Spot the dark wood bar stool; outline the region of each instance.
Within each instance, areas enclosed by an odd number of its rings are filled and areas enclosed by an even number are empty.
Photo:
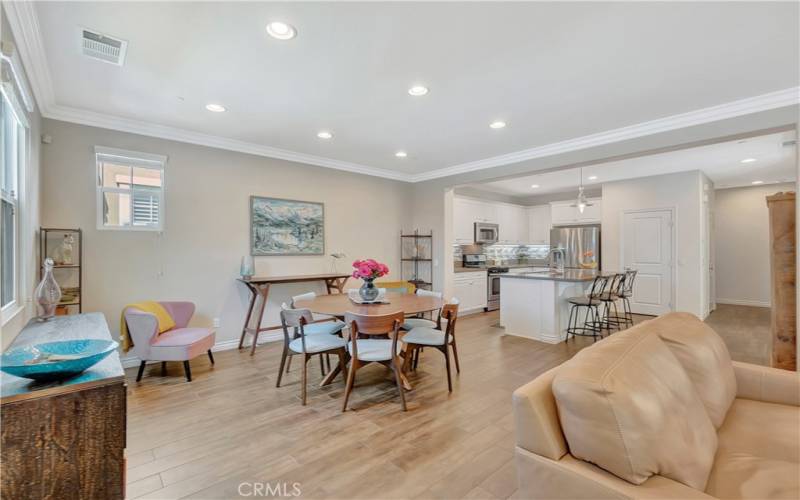
[[[602,339],[602,319],[600,314],[599,307],[602,303],[601,296],[605,292],[609,282],[609,277],[605,276],[596,276],[593,281],[588,295],[579,297],[568,298],[568,301],[571,305],[567,331],[567,337],[565,341],[569,340],[570,335],[588,336],[592,336],[595,341],[599,333]],[[579,323],[580,309],[586,308],[584,320],[582,327]]]
[[[622,300],[622,296],[625,287],[626,273],[617,273],[612,276],[607,290],[602,293],[600,299],[603,304],[603,310],[602,325],[610,334],[612,326],[618,331],[622,330],[623,325],[628,326],[627,315],[620,316],[616,302]]]
[[[629,327],[634,325],[630,302],[630,298],[633,294],[633,285],[638,272],[637,270],[630,269],[626,269],[625,272],[624,285],[620,297],[623,303],[624,317]]]

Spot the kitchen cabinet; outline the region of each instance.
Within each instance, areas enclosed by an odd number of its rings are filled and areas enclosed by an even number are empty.
[[[474,243],[474,222],[497,223],[497,206],[488,202],[483,202],[476,200],[455,197],[453,207],[454,238],[457,244],[470,244]]]
[[[553,225],[586,224],[600,223],[602,210],[602,200],[598,198],[593,198],[588,200],[593,204],[586,207],[582,214],[574,205],[574,201],[554,202],[550,204],[551,212],[551,220]]]
[[[508,244],[516,244],[527,243],[528,237],[528,231],[527,214],[525,208],[517,206],[502,204],[497,204],[497,218],[500,229],[499,234],[499,243]]]
[[[484,270],[474,272],[464,272],[455,274],[453,284],[453,296],[460,300],[459,308],[461,312],[465,312],[481,310],[487,306],[487,274]]]
[[[528,238],[528,242],[532,244],[542,244],[549,245],[550,239],[550,230],[552,225],[551,214],[551,205],[532,206],[528,210],[529,233]]]

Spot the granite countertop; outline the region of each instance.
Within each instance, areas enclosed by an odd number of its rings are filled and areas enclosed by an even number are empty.
[[[501,274],[501,278],[522,279],[547,280],[569,282],[583,282],[592,281],[599,273],[595,270],[566,269],[563,273],[552,273],[548,271],[542,272],[525,273],[519,274]]]
[[[544,267],[548,267],[547,263],[536,262],[538,263],[519,263],[513,264],[489,265],[478,267],[471,267],[455,266],[454,271],[456,273],[471,272],[475,272],[486,271],[490,267],[506,267],[510,269],[525,268]]]

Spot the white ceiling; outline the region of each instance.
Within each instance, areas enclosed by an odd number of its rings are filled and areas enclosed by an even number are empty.
[[[459,166],[480,168],[519,160],[520,156],[474,164],[482,160],[789,89],[788,99],[796,104],[799,68],[798,3],[780,2],[459,3],[369,2],[365,3],[137,2],[37,2],[32,9],[45,57],[38,55],[34,90],[53,100],[43,111],[46,116],[137,131],[279,157],[410,180],[457,171]],[[126,63],[120,67],[84,57],[80,54],[79,27],[94,29],[129,41]],[[291,41],[272,40],[264,30],[268,21],[278,19],[295,25],[299,35]],[[411,98],[406,91],[415,82],[429,86],[430,94]],[[203,109],[210,102],[226,105],[228,112],[216,114]],[[494,131],[487,126],[492,120],[505,120],[509,127]],[[333,131],[334,139],[324,142],[315,136],[322,129]],[[393,157],[399,149],[409,152],[405,160]],[[23,4],[10,9],[31,9]]]
[[[795,146],[783,146],[785,142],[794,140],[794,132],[783,132],[740,140],[598,164],[584,167],[582,173],[584,185],[589,189],[607,182],[695,170],[701,170],[711,179],[717,189],[752,185],[753,180],[765,183],[792,182],[796,180]],[[556,171],[519,177],[481,184],[468,185],[470,188],[515,196],[535,196],[562,192],[577,189],[581,178],[581,169],[566,169]],[[741,163],[745,159],[755,159],[755,162]],[[539,188],[531,188],[535,183]]]

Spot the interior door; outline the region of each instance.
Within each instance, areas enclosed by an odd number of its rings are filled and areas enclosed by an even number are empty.
[[[622,238],[622,261],[624,268],[634,269],[638,271],[634,284],[633,296],[630,301],[633,313],[652,315],[660,315],[673,310],[672,298],[673,294],[672,250],[673,230],[673,216],[671,210],[624,212]]]

